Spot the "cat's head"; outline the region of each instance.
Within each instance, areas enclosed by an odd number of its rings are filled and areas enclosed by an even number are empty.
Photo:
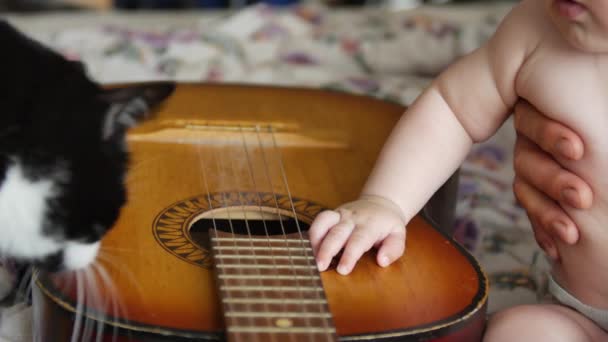
[[[156,83],[105,90],[90,79],[82,63],[66,60],[62,55],[26,36],[7,22],[0,20],[0,38],[4,51],[0,56],[0,149],[0,256],[11,257],[23,262],[36,264],[48,270],[76,269],[86,266],[95,259],[100,241],[116,221],[126,200],[125,177],[128,165],[128,154],[125,136],[128,128],[139,122],[173,92],[173,83]]]
[[[9,256],[51,271],[78,269],[89,265],[96,257],[101,239],[115,223],[126,200],[125,176],[128,166],[128,153],[126,141],[127,130],[150,114],[152,109],[172,93],[173,84],[159,84],[110,90],[92,87],[98,90],[75,93],[58,92],[53,96],[63,96],[62,100],[39,96],[38,103],[28,105],[23,109],[22,118],[0,132],[0,168],[5,171],[1,173],[0,196],[0,255]]]
[[[48,270],[76,269],[88,265],[96,256],[100,240],[113,225],[127,199],[124,181],[128,165],[125,135],[128,129],[151,113],[151,109],[159,104],[173,92],[174,85],[169,82],[127,87],[110,90],[104,89],[90,79],[82,63],[67,60],[60,54],[25,35],[7,22],[0,20],[0,38],[4,52],[0,56],[0,149],[0,256],[11,257],[26,263],[34,263]]]

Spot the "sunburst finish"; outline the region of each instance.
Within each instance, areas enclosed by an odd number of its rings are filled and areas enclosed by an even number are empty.
[[[127,181],[129,200],[113,230],[104,238],[99,262],[108,274],[93,273],[90,279],[98,284],[96,291],[103,300],[86,302],[85,317],[105,323],[104,336],[144,341],[223,340],[227,328],[222,283],[218,283],[217,258],[212,251],[210,238],[237,234],[242,239],[265,237],[264,229],[272,231],[271,237],[287,236],[307,242],[305,230],[318,212],[355,198],[362,186],[386,137],[404,110],[401,106],[365,97],[321,90],[230,85],[181,85],[154,118],[129,132],[129,147],[132,152],[132,165]],[[484,328],[488,283],[477,262],[462,247],[436,230],[420,215],[408,225],[407,254],[385,270],[376,266],[372,252],[365,255],[350,276],[341,276],[332,269],[319,275],[336,334],[340,340],[391,340],[478,341]],[[72,333],[78,295],[75,284],[76,274],[41,274],[36,281],[34,300],[40,314],[36,317],[45,341],[68,340]],[[271,318],[275,341],[289,340],[286,336],[308,336],[301,333],[287,316]],[[237,273],[243,279],[263,275],[259,268],[247,267]],[[264,263],[263,249],[252,249],[257,265]],[[283,278],[305,279],[288,268]],[[118,298],[124,311],[106,304]],[[254,292],[257,288],[244,282],[239,284]],[[283,282],[272,287],[283,288]]]

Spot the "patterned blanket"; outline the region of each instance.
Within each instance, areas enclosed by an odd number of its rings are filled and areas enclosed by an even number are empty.
[[[493,6],[458,17],[449,11],[434,11],[391,12],[380,9],[367,9],[354,11],[330,11],[323,7],[307,6],[279,9],[257,5],[234,13],[144,14],[133,17],[118,13],[107,16],[85,15],[81,19],[63,21],[53,16],[31,17],[8,16],[11,21],[33,37],[49,45],[69,58],[83,61],[92,77],[103,83],[155,80],[169,80],[203,82],[231,82],[327,88],[362,94],[409,105],[435,75],[455,59],[477,47],[491,35],[509,6]],[[512,192],[512,152],[515,135],[510,119],[491,140],[475,146],[462,167],[455,226],[455,238],[478,258],[489,277],[491,286],[489,312],[517,304],[537,302],[546,295],[547,263],[535,243],[525,212],[517,205]],[[6,308],[1,315],[0,335],[9,340],[22,340],[27,333],[30,308],[22,302]],[[0,273],[11,277],[11,267],[0,268]],[[0,296],[9,291],[0,287]]]

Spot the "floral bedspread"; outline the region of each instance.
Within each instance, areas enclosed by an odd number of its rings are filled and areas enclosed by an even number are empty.
[[[453,60],[477,47],[492,34],[498,22],[506,12],[504,7],[492,9],[464,21],[422,12],[392,12],[376,9],[333,12],[321,7],[305,6],[279,10],[265,6],[253,6],[232,14],[200,14],[200,19],[184,21],[177,19],[134,25],[126,18],[109,22],[102,18],[47,28],[43,17],[9,17],[29,34],[56,49],[69,58],[83,61],[92,77],[103,83],[150,80],[163,80],[252,83],[337,89],[409,104],[438,72]],[[489,277],[491,286],[489,312],[516,304],[538,302],[545,294],[547,265],[535,242],[525,213],[517,204],[512,193],[512,151],[515,135],[510,119],[492,139],[473,148],[462,168],[454,237],[477,257]],[[27,306],[20,304],[4,311],[0,327],[0,334],[10,339],[20,334],[12,321],[28,319]]]

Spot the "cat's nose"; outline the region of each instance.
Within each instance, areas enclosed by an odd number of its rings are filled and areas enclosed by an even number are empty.
[[[69,270],[74,270],[78,269],[85,268],[92,263],[95,259],[98,253],[100,246],[100,242],[98,241],[94,243],[69,242],[63,251],[63,265],[64,269]]]

